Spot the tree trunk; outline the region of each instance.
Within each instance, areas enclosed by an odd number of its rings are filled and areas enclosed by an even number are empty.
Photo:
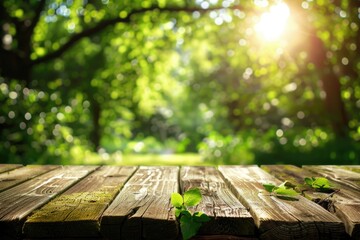
[[[24,83],[28,88],[31,82],[31,77],[32,67],[28,62],[27,60],[20,57],[12,52],[1,49],[0,52],[0,67],[1,71],[0,73],[2,77],[4,77],[9,80],[12,79],[16,79],[24,82]]]
[[[93,146],[93,150],[96,151],[100,148],[101,130],[100,122],[101,112],[101,107],[98,101],[97,101],[93,98],[90,99],[91,104],[91,108],[92,120],[93,127],[91,132],[90,135],[90,140]]]
[[[328,50],[326,48],[323,41],[317,36],[317,29],[314,28],[314,24],[309,16],[309,10],[304,10],[301,6],[301,1],[287,1],[287,2],[293,11],[296,19],[301,29],[298,34],[303,35],[304,31],[308,37],[301,42],[304,43],[297,52],[305,50],[308,54],[310,62],[314,63],[322,89],[325,93],[324,104],[324,108],[327,113],[325,117],[326,117],[332,128],[337,137],[348,136],[348,122],[349,122],[344,103],[341,97],[341,87],[338,75],[334,72],[333,65],[328,60],[326,54]],[[356,2],[355,0],[350,2]]]
[[[339,77],[334,71],[332,67],[328,62],[326,56],[326,49],[323,42],[316,35],[316,31],[311,32],[309,53],[310,59],[315,65],[317,69],[321,83],[323,89],[326,95],[325,96],[324,102],[327,113],[326,117],[329,120],[334,132],[338,136],[343,137],[347,136],[348,128],[348,119],[345,108],[344,103],[341,97],[341,86],[339,81]]]

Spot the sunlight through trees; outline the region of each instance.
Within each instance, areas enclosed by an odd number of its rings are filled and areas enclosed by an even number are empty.
[[[122,155],[150,153],[154,154],[199,153],[205,162],[219,164],[283,162],[296,164],[323,161],[329,163],[359,163],[360,117],[360,80],[359,49],[360,2],[347,0],[328,3],[322,0],[304,1],[255,0],[251,1],[225,0],[194,0],[88,1],[34,0],[30,1],[4,0],[0,3],[1,46],[0,51],[0,156],[2,162],[43,163],[72,163],[96,156],[106,163],[121,162]]]

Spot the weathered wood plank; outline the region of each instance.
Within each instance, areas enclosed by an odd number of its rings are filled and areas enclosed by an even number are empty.
[[[360,165],[343,165],[339,166],[335,166],[346,170],[349,170],[355,172],[360,173]]]
[[[17,168],[8,172],[2,173],[0,175],[0,192],[19,184],[25,181],[52,170],[60,166],[48,165],[43,166],[39,165],[30,165],[21,168]]]
[[[213,167],[182,167],[180,174],[180,181],[182,193],[192,188],[200,188],[203,197],[201,203],[192,211],[200,211],[205,213],[213,219],[201,227],[199,234],[208,235],[218,234],[221,235],[253,236],[255,235],[256,227],[254,222],[250,214],[247,210],[232,193],[230,189],[226,185],[219,171]]]
[[[80,181],[65,192],[58,196],[28,218],[23,228],[25,236],[31,238],[53,238],[100,237],[100,230],[99,228],[101,215],[114,198],[123,185],[134,172],[137,167],[127,167],[103,166]]]
[[[176,239],[178,232],[175,216],[171,209],[170,198],[171,193],[178,192],[178,177],[179,167],[140,167],[129,181],[125,185],[108,209],[104,212],[101,223],[101,231],[104,236],[110,239]]]
[[[272,183],[277,185],[281,183],[280,181],[256,166],[220,166],[219,169],[226,180],[229,186],[245,207],[249,208],[255,222],[259,229],[260,238],[265,239],[343,239],[346,235],[344,225],[338,218],[319,206],[315,203],[300,196],[298,201],[291,201],[278,198],[267,193],[263,190],[262,183]]]
[[[337,183],[329,180],[332,186],[341,190],[332,197],[328,199],[332,202],[328,202],[328,210],[336,215],[340,219],[344,222],[347,233],[355,239],[360,239],[360,192],[354,191],[350,188],[345,188]],[[266,165],[261,167],[272,175],[283,181],[289,180],[295,184],[300,185],[304,184],[304,177],[316,177],[314,173],[301,168],[289,165]],[[327,193],[313,192],[315,193],[306,192],[307,197],[309,197],[314,201],[327,198],[330,195]]]
[[[344,186],[345,185],[352,188],[357,191],[360,191],[360,173],[344,169],[342,169],[336,166],[328,165],[317,166],[307,165],[308,166],[303,166],[303,168],[312,172],[316,173],[332,180]]]
[[[6,172],[17,168],[23,167],[23,165],[19,164],[0,164],[0,173]]]
[[[304,190],[306,186],[305,187],[305,182],[304,178],[307,177],[319,177],[319,175],[315,176],[315,175],[317,175],[305,169],[301,168],[291,165],[262,165],[261,168],[275,177],[282,181],[289,181],[294,184],[298,186],[300,188],[297,190]],[[326,193],[311,191],[305,191],[304,193],[306,194],[307,198],[309,198],[313,201],[317,201],[317,199],[322,199],[328,196],[330,194]],[[329,182],[333,185],[332,186],[336,187],[336,183],[335,183],[331,181]]]
[[[66,166],[54,170],[34,178],[0,193],[0,231],[3,235],[5,239],[10,239],[19,238],[22,233],[22,225],[28,215],[33,211],[46,203],[55,196],[66,189],[98,167],[92,166]]]

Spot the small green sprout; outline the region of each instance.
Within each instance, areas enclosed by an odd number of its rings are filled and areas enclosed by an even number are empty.
[[[308,177],[304,179],[305,183],[309,186],[317,191],[324,192],[330,192],[334,191],[330,183],[327,178],[321,177],[314,177],[308,178]]]
[[[190,239],[192,237],[196,235],[201,226],[205,222],[207,222],[211,219],[207,215],[201,212],[196,212],[192,214],[187,208],[189,207],[193,207],[199,204],[202,200],[202,196],[200,190],[196,188],[189,190],[185,192],[183,196],[178,193],[172,193],[171,198],[171,203],[175,209],[175,215],[180,221],[180,226],[182,235],[184,240]]]

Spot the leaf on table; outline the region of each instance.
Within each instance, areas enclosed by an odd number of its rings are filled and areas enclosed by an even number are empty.
[[[184,194],[184,205],[188,206],[189,207],[194,206],[200,203],[202,198],[202,196],[200,190],[196,188],[188,190]]]
[[[187,240],[196,235],[202,223],[194,221],[193,215],[192,217],[188,211],[188,214],[185,214],[181,217],[180,222],[181,232],[184,240]]]
[[[177,218],[182,214],[184,210],[181,208],[175,208],[175,215]]]
[[[327,179],[323,177],[318,177],[320,178],[315,178],[317,179],[313,182],[313,186],[314,186],[321,189],[327,189],[331,188],[330,184],[328,180],[329,179]]]
[[[281,186],[274,190],[274,193],[281,195],[292,196],[297,196],[299,193],[294,190],[295,189],[284,187],[286,186]]]
[[[314,182],[314,178],[313,177],[311,178],[306,177],[304,180],[307,185],[312,186],[313,182]]]
[[[328,179],[323,177],[313,177],[311,178],[305,178],[304,180],[306,184],[317,191],[324,192],[330,192],[335,190],[333,189]]]
[[[178,193],[172,193],[171,196],[171,203],[174,207],[179,208],[181,208],[183,204],[183,197]]]
[[[272,184],[262,184],[266,191],[271,192],[269,193],[273,192],[274,188],[276,188],[276,186]]]

